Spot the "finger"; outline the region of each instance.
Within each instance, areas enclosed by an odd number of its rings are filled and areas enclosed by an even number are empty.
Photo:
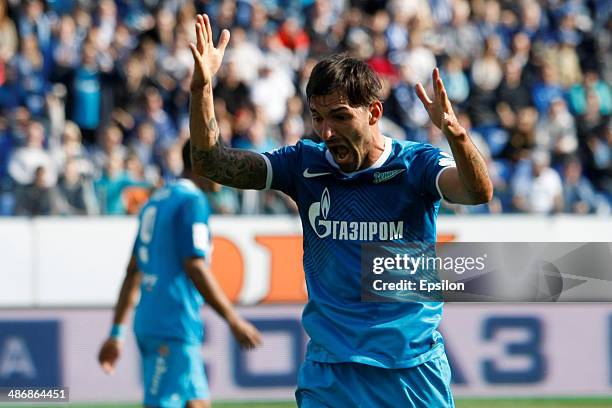
[[[207,39],[206,38],[207,35],[205,29],[205,23],[204,19],[202,15],[198,15],[197,18],[197,26],[199,26],[199,31],[202,45],[203,47],[206,43]]]
[[[433,103],[429,97],[428,96],[424,88],[420,82],[416,86],[415,90],[417,95],[427,110],[428,108],[429,110],[429,106]]]
[[[194,44],[193,43],[189,43],[189,47],[191,51],[195,62],[200,63],[201,59],[201,56],[198,50]]]
[[[441,95],[440,94],[440,85],[439,87],[440,76],[438,68],[437,67],[433,69],[432,76],[432,81],[434,89],[435,97],[437,99],[439,99]]]
[[[230,31],[226,29],[223,29],[219,39],[218,46],[217,48],[221,51],[224,52],[227,45],[228,45],[230,38]]]
[[[211,24],[209,18],[209,17],[206,13],[204,16],[204,27],[206,28],[207,40],[208,42],[212,43],[212,33]]]
[[[198,22],[197,24],[196,22],[197,41],[198,51],[201,53],[203,53],[206,42],[203,25]]]
[[[440,98],[444,112],[449,113],[453,112],[451,103],[449,99],[442,80],[441,78],[438,78],[438,85],[440,96]]]
[[[200,43],[201,39],[199,25],[200,25],[199,18],[199,16],[196,16],[196,21],[194,25],[196,38],[196,43],[198,46],[198,47],[202,44]]]

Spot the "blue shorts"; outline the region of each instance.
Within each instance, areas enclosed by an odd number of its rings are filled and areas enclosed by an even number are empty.
[[[450,386],[451,376],[450,369],[446,355],[442,354],[418,366],[400,369],[388,369],[356,363],[322,363],[308,360],[303,363],[298,376],[298,385],[296,396],[298,407],[303,408],[341,407],[346,408],[397,408],[453,408],[454,404]]]
[[[144,390],[144,405],[167,408],[183,408],[189,400],[209,400],[209,391],[206,376],[204,370],[204,363],[201,352],[201,345],[186,343],[178,341],[153,338],[136,338],[142,359]]]

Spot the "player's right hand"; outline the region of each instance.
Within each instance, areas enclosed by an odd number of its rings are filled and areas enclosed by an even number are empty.
[[[192,90],[202,89],[212,83],[212,77],[216,74],[219,69],[228,43],[230,38],[230,32],[225,29],[221,33],[217,47],[213,44],[211,24],[208,15],[196,15],[195,32],[196,30],[196,44],[191,43],[189,44],[194,60],[195,65],[191,85]]]
[[[236,320],[230,323],[230,328],[234,336],[243,349],[252,349],[262,344],[261,334],[251,323],[239,317]]]
[[[113,338],[108,338],[104,343],[101,348],[98,356],[98,360],[102,368],[106,374],[113,374],[115,364],[118,359],[120,355],[122,346],[121,342]]]

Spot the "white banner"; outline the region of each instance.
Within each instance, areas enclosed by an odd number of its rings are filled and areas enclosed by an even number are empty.
[[[111,306],[115,302],[135,236],[136,222],[134,218],[120,217],[90,218],[48,218],[0,220],[0,286],[0,307],[31,306],[47,307],[76,306]],[[285,217],[212,217],[211,222],[213,237],[213,271],[228,295],[236,302],[245,305],[264,303],[302,303],[306,298],[302,266],[301,224],[297,218]],[[523,242],[612,242],[612,218],[584,216],[532,217],[528,216],[475,216],[471,217],[440,217],[438,223],[438,241],[503,242],[514,241]]]

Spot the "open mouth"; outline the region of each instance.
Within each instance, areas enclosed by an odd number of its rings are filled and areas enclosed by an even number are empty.
[[[335,145],[337,146],[333,146],[329,147],[330,152],[331,152],[335,159],[339,161],[343,161],[347,159],[349,155],[349,150],[347,147],[339,145]]]

